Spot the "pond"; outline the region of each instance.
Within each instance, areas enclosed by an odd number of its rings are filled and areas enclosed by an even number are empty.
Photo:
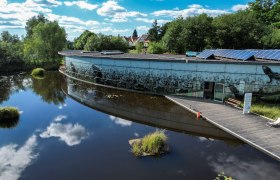
[[[0,77],[0,106],[15,106],[19,108],[21,115],[19,121],[11,124],[0,124],[0,179],[10,180],[15,179],[41,180],[46,179],[151,179],[214,179],[220,173],[239,179],[278,179],[280,175],[280,163],[270,157],[235,138],[201,119],[197,120],[195,116],[184,109],[169,101],[163,97],[132,93],[98,87],[65,78],[57,72],[48,72],[44,79],[34,79],[26,74],[20,74]],[[170,152],[160,157],[152,157],[136,158],[130,151],[129,140],[143,136],[158,129],[164,129],[168,137],[168,143],[170,147]]]

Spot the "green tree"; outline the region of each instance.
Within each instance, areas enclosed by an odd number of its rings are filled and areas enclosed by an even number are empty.
[[[153,54],[161,54],[167,51],[166,50],[166,49],[164,45],[162,44],[164,43],[158,42],[151,42],[149,45],[148,49],[147,50],[148,53]]]
[[[14,44],[20,41],[19,37],[17,36],[19,35],[12,35],[7,31],[3,31],[1,34],[0,41],[3,41],[8,43],[12,43]]]
[[[152,27],[153,28],[149,29],[148,33],[149,37],[148,35],[150,41],[154,41],[157,42],[161,39],[160,38],[161,29],[157,22],[157,20],[155,20],[152,25]]]
[[[141,53],[143,48],[144,48],[144,43],[142,42],[137,42],[135,46],[137,53]]]
[[[84,50],[89,51],[96,51],[101,48],[98,47],[99,44],[99,40],[97,35],[94,34],[92,35],[88,38],[86,43],[84,47]]]
[[[40,23],[44,23],[49,22],[45,17],[45,16],[41,14],[37,16],[35,16],[29,19],[26,23],[25,29],[26,31],[26,38],[30,38],[31,37],[33,33],[33,29]]]
[[[263,22],[268,25],[274,24],[278,24],[279,26],[280,18],[280,0],[255,0],[254,2],[250,2],[249,5],[249,9],[255,13],[257,18],[261,20]]]
[[[280,29],[274,28],[273,27],[269,34],[265,35],[262,39],[263,44],[263,48],[279,49],[280,49]]]
[[[93,35],[95,35],[94,33],[87,30],[85,30],[79,37],[74,39],[74,49],[79,50],[84,50],[85,48],[85,44],[86,46],[87,41],[89,38],[90,37]]]
[[[262,36],[266,34],[267,30],[267,26],[266,26],[258,19],[257,19],[255,14],[249,11],[239,11],[233,14],[228,14],[217,17],[213,20],[213,25],[215,29],[215,38],[213,44],[215,47],[222,48],[234,49],[253,48],[258,48],[262,47],[261,42]]]
[[[134,38],[138,38],[138,34],[136,29],[134,29],[132,36]]]
[[[57,66],[58,66],[61,61],[61,56],[57,54],[60,51],[65,47],[66,43],[66,34],[64,28],[60,27],[58,24],[58,22],[54,21],[55,22],[50,22],[40,23],[32,29],[33,35],[32,33],[31,37],[26,40],[24,46],[24,55],[27,61],[28,62],[35,63],[50,62]]]
[[[183,31],[185,22],[183,18],[181,17],[180,17],[169,23],[167,30],[162,40],[166,48],[169,52],[176,53],[184,53],[185,49],[184,44],[184,38],[183,40],[181,34]]]

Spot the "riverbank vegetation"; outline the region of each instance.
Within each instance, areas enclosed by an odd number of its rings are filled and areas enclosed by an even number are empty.
[[[132,140],[130,144],[131,144],[132,148],[131,150],[134,155],[136,156],[155,155],[159,155],[167,151],[167,147],[166,143],[167,141],[167,137],[164,131],[156,131],[153,133],[149,134],[145,136],[141,139]]]
[[[26,37],[20,38],[16,35],[12,35],[7,31],[2,31],[0,38],[0,72],[9,72],[25,70],[29,70],[40,66],[46,69],[57,69],[62,61],[62,57],[58,55],[58,51],[61,51],[66,45],[66,34],[64,28],[60,27],[57,21],[50,21],[42,15],[38,15],[28,20],[25,27],[26,31]]]

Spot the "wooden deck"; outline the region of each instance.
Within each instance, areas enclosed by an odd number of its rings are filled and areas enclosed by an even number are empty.
[[[280,161],[280,128],[270,127],[266,126],[267,120],[259,116],[252,114],[243,115],[241,110],[235,108],[211,101],[207,101],[170,96],[165,96],[166,98],[187,109],[194,113],[201,112],[201,116],[207,121],[213,124],[234,136],[258,149],[269,155],[274,158]]]

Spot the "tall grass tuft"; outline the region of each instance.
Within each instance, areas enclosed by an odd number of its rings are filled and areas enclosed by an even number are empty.
[[[164,148],[167,140],[167,136],[165,135],[164,131],[156,131],[156,132],[146,135],[142,140],[142,148],[143,152],[152,154],[157,155],[164,151]]]

